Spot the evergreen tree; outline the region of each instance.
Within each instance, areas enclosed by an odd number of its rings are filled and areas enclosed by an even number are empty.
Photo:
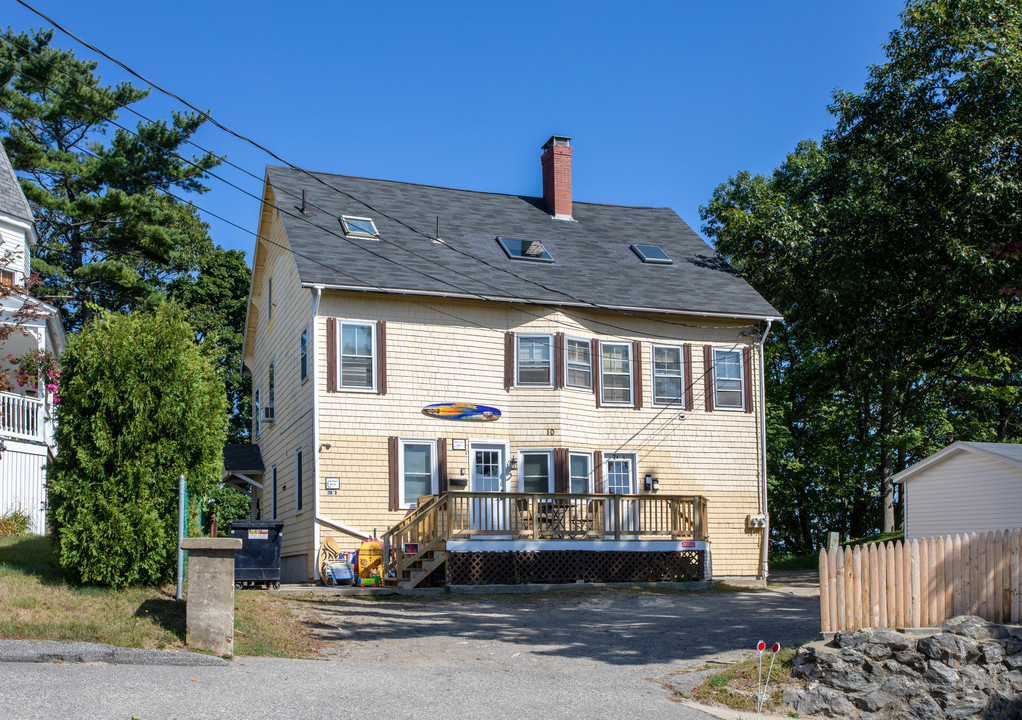
[[[177,546],[178,476],[185,474],[192,499],[203,499],[220,480],[228,404],[215,359],[201,349],[181,307],[166,303],[154,311],[115,314],[103,311],[78,334],[71,336],[62,360],[61,401],[57,411],[57,455],[48,468],[50,523],[60,564],[81,582],[115,586],[161,584],[173,578]]]

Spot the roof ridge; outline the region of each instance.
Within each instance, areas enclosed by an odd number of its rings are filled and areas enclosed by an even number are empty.
[[[402,185],[441,190],[504,197],[520,198],[543,201],[543,197],[523,194],[458,188],[441,185],[362,176],[355,176],[294,168],[276,165],[267,165],[267,170],[274,169],[320,176]],[[668,206],[628,205],[617,203],[600,203],[585,201],[573,200],[573,204],[609,208],[620,208],[642,210],[667,210],[675,212]]]

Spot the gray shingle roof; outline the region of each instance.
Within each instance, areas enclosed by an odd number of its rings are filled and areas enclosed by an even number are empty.
[[[262,473],[265,469],[259,446],[255,444],[225,444],[223,457],[224,469],[229,473],[236,473],[245,474],[249,473],[256,474]]]
[[[0,213],[30,222],[34,221],[33,215],[4,149],[0,142]]]
[[[555,303],[580,304],[753,317],[779,317],[779,313],[725,263],[669,208],[631,207],[574,202],[574,222],[552,219],[543,199],[436,187],[400,182],[315,173],[329,188],[299,171],[270,165],[267,169],[302,283],[487,297]],[[550,264],[509,260],[495,240],[499,236],[541,241],[556,261]],[[380,234],[380,241],[344,239],[340,215],[372,217]],[[644,264],[630,249],[630,244],[658,244],[674,261],[672,265]],[[441,237],[448,246],[430,241],[439,215]],[[303,189],[307,194],[306,216],[298,214]]]

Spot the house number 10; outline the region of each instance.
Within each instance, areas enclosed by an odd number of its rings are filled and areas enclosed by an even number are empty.
[[[555,429],[549,427],[546,431],[546,435],[549,436],[554,436],[555,434]]]

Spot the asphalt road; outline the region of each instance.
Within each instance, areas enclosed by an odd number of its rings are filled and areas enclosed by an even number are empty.
[[[711,717],[673,701],[664,679],[679,687],[703,674],[685,672],[727,661],[749,651],[758,639],[787,645],[809,639],[818,631],[818,599],[795,593],[772,591],[720,593],[582,591],[534,596],[450,596],[396,600],[295,598],[324,642],[323,660],[236,659],[220,666],[130,665],[103,662],[0,663],[0,719],[68,719],[313,718],[495,718],[641,718],[701,719]]]

